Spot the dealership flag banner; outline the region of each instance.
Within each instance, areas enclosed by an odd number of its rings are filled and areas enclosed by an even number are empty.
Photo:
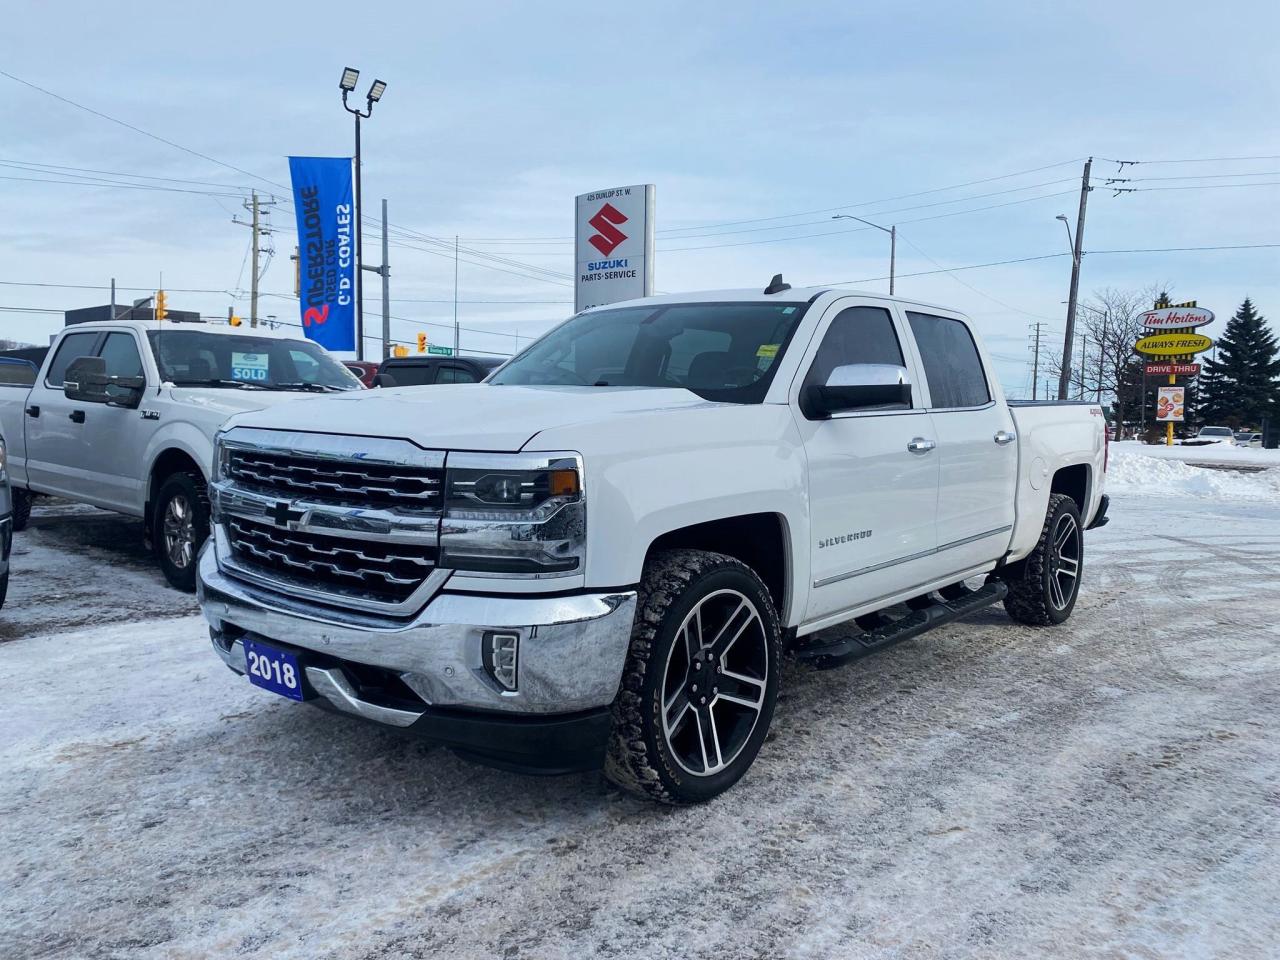
[[[352,351],[356,350],[354,227],[351,158],[289,157],[298,233],[300,310],[304,336],[333,351]]]
[[[575,312],[596,306],[652,295],[654,262],[654,210],[655,186],[650,184],[610,188],[580,195],[575,198]]]

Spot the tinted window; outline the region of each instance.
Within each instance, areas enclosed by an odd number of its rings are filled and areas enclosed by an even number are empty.
[[[397,386],[403,386],[426,385],[434,382],[434,366],[425,364],[406,364],[402,365],[388,365],[384,371],[394,379]]]
[[[885,364],[905,366],[902,352],[888,311],[880,307],[858,306],[844,309],[833,319],[824,337],[805,382],[805,386],[826,384],[831,373],[837,367],[852,364]]]
[[[469,370],[460,367],[448,366],[442,366],[438,372],[436,383],[473,383],[478,381],[476,375]]]
[[[933,408],[948,408],[978,406],[989,402],[990,396],[984,370],[974,341],[966,325],[957,320],[908,311],[909,322],[920,352],[929,389]]]
[[[99,335],[95,332],[72,333],[64,337],[50,365],[46,380],[49,386],[59,387],[63,385],[66,369],[77,358],[93,355],[93,347]]]
[[[17,360],[11,362],[7,360],[0,360],[0,386],[32,386],[35,382],[37,371],[36,367],[27,361]]]
[[[106,361],[106,373],[110,376],[119,376],[134,377],[143,375],[142,363],[133,335],[115,332],[108,335],[98,355]]]

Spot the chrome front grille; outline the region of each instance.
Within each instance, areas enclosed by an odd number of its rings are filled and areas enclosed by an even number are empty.
[[[224,475],[246,489],[287,498],[305,498],[313,501],[350,504],[365,507],[386,507],[417,512],[436,512],[440,510],[442,470],[431,467],[328,459],[284,452],[232,448],[228,452]]]
[[[233,556],[253,568],[342,594],[355,594],[387,603],[400,603],[408,598],[435,566],[435,549],[412,545],[376,543],[282,529],[272,524],[233,516],[226,520],[227,537]]]
[[[210,487],[219,564],[225,573],[304,601],[397,617],[411,616],[429,601],[449,575],[438,567],[444,452],[424,450],[407,441],[302,432],[281,432],[243,427],[222,434],[218,448],[218,475]]]

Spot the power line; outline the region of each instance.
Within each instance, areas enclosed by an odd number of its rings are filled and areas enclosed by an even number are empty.
[[[1152,160],[1121,160],[1112,158],[1096,157],[1101,161],[1116,163],[1122,166],[1143,164],[1147,165],[1218,162],[1239,162],[1269,160],[1280,160],[1280,156],[1276,155],[1264,156],[1197,158],[1162,159]]]
[[[80,174],[93,174],[144,180],[155,180],[165,182],[238,189],[246,193],[250,192],[253,188],[236,184],[227,184],[209,181],[112,171],[63,165],[49,164],[32,161],[21,161],[0,159],[0,166],[10,167],[32,171],[53,174],[57,173],[68,176]]]
[[[132,189],[159,192],[167,192],[189,194],[202,196],[240,198],[245,195],[239,193],[204,191],[144,184],[128,184],[108,181],[96,182],[84,180],[58,180],[0,175],[0,180],[56,184],[88,187]]]
[[[1031,311],[1016,307],[985,292],[948,270],[926,253],[908,237],[900,232],[896,235],[903,240],[927,260],[948,274],[956,282],[987,299],[1020,314],[1024,314],[1042,320],[1054,320],[1058,319],[1037,314]],[[1040,323],[1037,328],[1044,325]]]

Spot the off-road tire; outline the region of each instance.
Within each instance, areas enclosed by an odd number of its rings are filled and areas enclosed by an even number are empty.
[[[672,805],[706,802],[733,786],[752,764],[767,735],[776,702],[782,651],[782,632],[770,593],[756,573],[737,559],[709,551],[682,549],[656,553],[647,563],[640,587],[630,646],[618,694],[612,707],[612,729],[606,755],[605,776],[616,785],[637,795]],[[662,686],[668,658],[684,617],[704,598],[723,589],[734,589],[750,600],[759,613],[768,653],[762,707],[748,738],[735,758],[721,772],[694,777],[682,769],[674,758],[662,731]]]
[[[210,511],[207,489],[203,478],[190,472],[177,472],[168,477],[161,486],[156,498],[151,521],[152,545],[158,564],[171,586],[186,593],[194,592],[198,553],[210,533]],[[169,503],[178,496],[184,496],[192,507],[192,528],[193,540],[190,562],[181,567],[170,559],[165,542],[165,518]]]
[[[12,491],[12,513],[13,531],[18,532],[24,530],[28,525],[32,504],[33,494],[28,490],[15,487]]]
[[[1010,589],[1003,602],[1009,616],[1020,623],[1037,626],[1046,626],[1060,624],[1069,618],[1079,595],[1079,575],[1083,573],[1084,564],[1082,526],[1078,507],[1071,497],[1061,494],[1052,494],[1049,499],[1045,521],[1036,546],[1028,556],[1005,570],[1002,576]],[[1074,519],[1079,538],[1079,564],[1074,590],[1064,608],[1059,609],[1051,602],[1049,581],[1053,548],[1052,535],[1064,514]]]

